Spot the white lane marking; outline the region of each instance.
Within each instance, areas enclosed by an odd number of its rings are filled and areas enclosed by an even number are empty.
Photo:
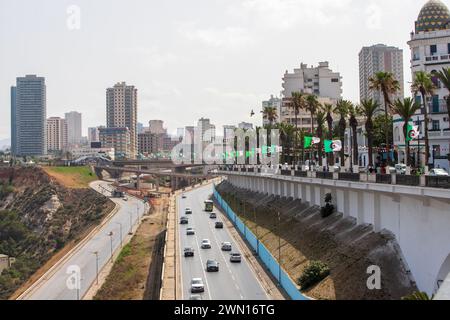
[[[224,260],[228,270],[231,275],[231,277],[234,282],[236,288],[241,297],[242,297],[242,292],[238,285],[238,284],[234,275],[232,271],[228,261],[225,256],[222,250],[216,235],[215,229],[213,230],[211,230],[212,228],[212,224],[208,222],[208,225],[210,229],[212,232],[214,239],[217,245],[219,251]]]
[[[240,240],[235,238],[239,236],[243,242],[247,240],[243,239],[241,235],[234,225],[233,223],[226,214],[220,210],[216,211],[220,212],[224,219],[227,219],[231,224],[231,228],[235,231],[237,235],[236,237],[231,233],[231,232],[228,227],[226,227],[224,222],[224,228],[230,237],[234,242],[240,249],[241,253],[245,252],[248,248],[249,247],[245,248],[242,247]],[[246,259],[245,260],[242,253],[242,262],[243,260],[247,265],[250,271],[253,271],[254,275],[254,277],[260,286],[260,288],[264,293],[267,299],[271,301],[271,299],[264,288],[264,287],[261,281],[257,275],[257,271],[250,262],[247,262]],[[256,262],[257,263],[263,268],[257,259]],[[246,246],[245,242],[244,244],[242,245]]]
[[[202,266],[202,271],[204,275],[205,283],[206,283],[207,291],[209,298],[209,300],[212,300],[211,294],[209,288],[209,286],[206,273],[204,267],[203,259],[202,259],[201,255],[201,251],[198,240],[197,233],[195,234],[196,244],[198,249],[200,261]]]

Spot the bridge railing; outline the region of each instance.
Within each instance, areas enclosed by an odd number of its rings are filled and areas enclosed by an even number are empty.
[[[402,175],[394,173],[390,174],[340,172],[314,171],[309,171],[299,170],[302,168],[295,166],[285,166],[269,167],[269,170],[263,169],[263,166],[241,166],[225,165],[219,167],[219,171],[226,173],[227,172],[240,172],[257,174],[268,173],[275,175],[296,177],[301,178],[311,177],[320,179],[335,180],[358,182],[367,182],[381,184],[386,184],[410,186],[425,187],[433,188],[450,189],[450,176],[438,176],[440,177],[430,176]]]

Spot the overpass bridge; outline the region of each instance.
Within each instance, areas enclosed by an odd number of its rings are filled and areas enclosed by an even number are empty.
[[[389,231],[394,235],[401,249],[402,259],[406,262],[419,289],[431,295],[440,292],[440,296],[450,296],[450,192],[448,180],[409,177],[389,175],[389,183],[372,175],[365,174],[359,175],[335,173],[297,171],[291,168],[282,170],[266,170],[262,167],[246,166],[221,166],[217,173],[223,176],[234,186],[263,194],[299,200],[312,206],[323,206],[326,193],[332,195],[333,204],[344,218],[353,218],[358,225],[371,225],[374,232]]]
[[[174,168],[186,168],[184,167],[175,166],[170,169],[165,168],[157,169],[144,169],[139,166],[137,167],[130,166],[132,167],[123,166],[125,167],[113,166],[101,166],[99,165],[94,167],[97,176],[101,179],[103,178],[103,171],[105,171],[113,178],[118,179],[125,173],[132,173],[136,175],[136,188],[140,190],[141,182],[141,175],[150,175],[156,177],[169,177],[171,180],[171,187],[173,191],[177,190],[185,186],[196,184],[202,181],[205,181],[212,178],[214,174],[210,174],[207,169],[206,172],[201,174],[194,174],[187,172],[177,172]]]

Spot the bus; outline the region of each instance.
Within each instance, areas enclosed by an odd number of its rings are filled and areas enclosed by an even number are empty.
[[[209,200],[207,200],[203,203],[205,203],[205,211],[208,212],[213,212],[213,201]]]

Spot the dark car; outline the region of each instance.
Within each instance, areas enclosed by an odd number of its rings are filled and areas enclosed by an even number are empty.
[[[208,260],[206,264],[206,271],[209,272],[219,272],[219,263],[217,261],[213,260]]]
[[[230,256],[230,262],[235,263],[240,263],[242,259],[240,253],[231,253]]]
[[[211,213],[210,215],[210,219],[216,219],[217,217],[216,213]]]
[[[223,222],[216,222],[215,224],[215,228],[218,229],[223,229],[224,227]]]
[[[189,224],[189,222],[188,218],[184,217],[181,217],[180,220],[180,224],[183,224],[181,225],[185,224]]]
[[[194,249],[192,248],[185,248],[184,251],[184,257],[194,257]]]

